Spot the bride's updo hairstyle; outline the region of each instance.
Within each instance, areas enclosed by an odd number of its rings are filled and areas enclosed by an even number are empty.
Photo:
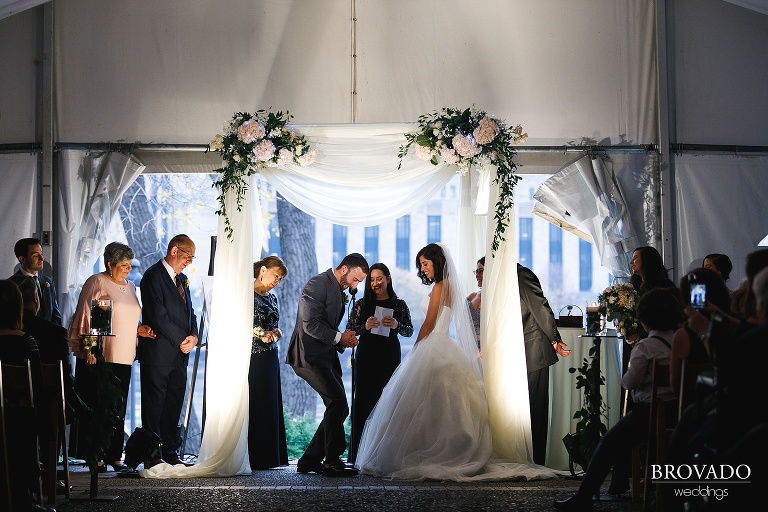
[[[444,276],[444,272],[446,267],[446,259],[442,249],[437,243],[431,243],[421,249],[416,256],[416,261],[417,275],[425,286],[433,283],[442,281],[447,275]],[[423,257],[433,263],[434,271],[434,279],[430,279],[426,277],[420,267],[420,257]]]

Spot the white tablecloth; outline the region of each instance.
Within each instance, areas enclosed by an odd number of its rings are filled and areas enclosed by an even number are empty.
[[[585,358],[589,359],[589,351],[593,344],[593,337],[583,337],[585,332],[583,328],[558,328],[563,340],[572,351],[571,355],[550,367],[549,380],[550,403],[546,466],[558,470],[568,470],[568,455],[562,440],[567,433],[574,432],[577,420],[573,419],[573,414],[582,407],[583,394],[581,389],[576,389],[576,373],[569,373],[569,368],[581,366]],[[601,338],[601,372],[605,380],[605,386],[600,388],[604,402],[607,406],[607,425],[609,429],[621,417],[621,395],[622,339],[615,336],[615,330],[608,330],[613,336]]]

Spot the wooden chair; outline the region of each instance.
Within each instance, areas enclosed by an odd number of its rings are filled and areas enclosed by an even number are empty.
[[[667,444],[668,438],[676,421],[675,417],[668,417],[666,403],[659,395],[659,388],[670,388],[670,366],[668,362],[661,363],[654,359],[652,370],[652,382],[649,417],[649,427],[644,464],[643,495],[643,511],[650,510],[652,481],[651,480],[651,465],[656,464],[663,464],[666,458]],[[656,503],[659,509],[659,502],[657,498]]]
[[[8,461],[6,434],[5,404],[2,381],[2,368],[0,365],[0,452],[2,452],[0,456],[0,476],[3,480],[0,483],[0,507],[4,510],[12,510],[11,493],[11,488],[9,476],[10,470]]]
[[[715,369],[713,363],[693,363],[683,360],[682,364],[679,388],[679,392],[678,419],[682,416],[683,411],[692,404],[699,403],[698,399],[703,398],[699,394],[697,388],[698,377],[706,372],[714,372]]]
[[[29,359],[26,359],[23,365],[14,365],[3,363],[1,365],[2,370],[3,390],[4,397],[20,405],[34,407],[35,400],[32,382],[32,376]],[[42,480],[38,474],[38,482],[36,490],[38,505],[42,505]],[[6,448],[14,440],[7,440]],[[39,456],[37,463],[39,467]]]
[[[631,473],[630,487],[632,498],[632,504],[638,504],[641,502],[642,490],[642,455],[641,446],[636,446],[632,449],[631,462]],[[628,403],[630,399],[630,393],[623,389],[624,393],[623,398],[624,399],[622,416],[626,415],[628,411]]]
[[[650,506],[651,474],[651,465],[664,463],[668,436],[671,432],[671,427],[674,423],[674,418],[667,418],[667,409],[663,400],[657,396],[660,388],[670,387],[669,368],[668,362],[660,363],[654,359],[652,367],[652,378],[648,436],[645,444],[636,446],[632,449],[631,466],[631,481],[632,503],[643,503],[643,510],[649,510]],[[625,396],[624,415],[627,411],[627,400]]]
[[[68,454],[66,438],[66,409],[64,391],[62,361],[53,364],[47,363],[41,364],[45,394],[49,404],[50,415],[48,423],[50,427],[49,437],[45,443],[40,443],[46,446],[46,453],[42,454],[43,458],[45,487],[48,504],[55,504],[58,478],[58,456],[61,450],[63,457],[63,478],[65,486],[65,494],[66,498],[70,497]]]

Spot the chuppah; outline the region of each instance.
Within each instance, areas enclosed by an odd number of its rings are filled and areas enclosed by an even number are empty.
[[[260,116],[237,113],[210,147],[229,152],[223,160],[242,171],[238,181],[222,194],[221,205],[227,214],[219,220],[219,240],[215,262],[207,377],[207,406],[205,426],[198,463],[190,467],[161,464],[140,472],[144,478],[169,478],[250,474],[247,452],[247,379],[252,327],[252,296],[246,279],[253,261],[253,240],[262,240],[262,226],[250,219],[261,210],[253,174],[258,171],[281,195],[306,213],[338,224],[366,226],[402,216],[434,195],[459,171],[463,190],[480,192],[481,198],[469,193],[461,193],[459,239],[466,242],[455,255],[457,266],[468,274],[479,250],[486,254],[486,302],[480,323],[483,334],[483,372],[487,397],[494,460],[528,464],[532,459],[528,393],[516,268],[517,259],[513,229],[508,226],[515,166],[508,154],[493,150],[485,154],[474,133],[455,140],[453,146],[464,158],[455,159],[439,145],[445,132],[436,132],[458,116],[464,116],[477,127],[484,118],[483,133],[489,144],[498,138],[506,146],[525,140],[521,128],[505,129],[503,123],[474,108],[462,110],[444,109],[443,113],[421,118],[420,123],[290,126],[285,122],[268,130],[244,123]],[[487,205],[503,205],[503,214],[496,223],[486,222],[485,230],[477,230],[476,214],[487,214]],[[227,137],[236,144],[251,145],[251,154],[223,147]],[[298,158],[308,154],[308,146],[314,150],[311,165],[302,165]],[[286,136],[301,143],[284,147],[289,154],[279,147]],[[407,147],[414,142],[421,147],[409,152]],[[473,165],[454,165],[470,158]],[[300,133],[300,140],[282,132]],[[337,192],[341,186],[346,191],[342,198]]]

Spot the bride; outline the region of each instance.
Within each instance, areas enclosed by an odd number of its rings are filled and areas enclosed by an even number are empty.
[[[401,480],[451,480],[456,481],[518,479],[530,480],[557,477],[553,470],[532,464],[504,462],[493,458],[488,408],[483,380],[481,362],[475,340],[473,327],[459,285],[458,274],[447,250],[442,244],[429,244],[420,250],[416,258],[417,274],[425,285],[433,284],[431,291],[421,304],[426,316],[413,348],[402,361],[365,424],[356,461],[363,474]],[[448,331],[453,321],[456,339],[451,338]]]

